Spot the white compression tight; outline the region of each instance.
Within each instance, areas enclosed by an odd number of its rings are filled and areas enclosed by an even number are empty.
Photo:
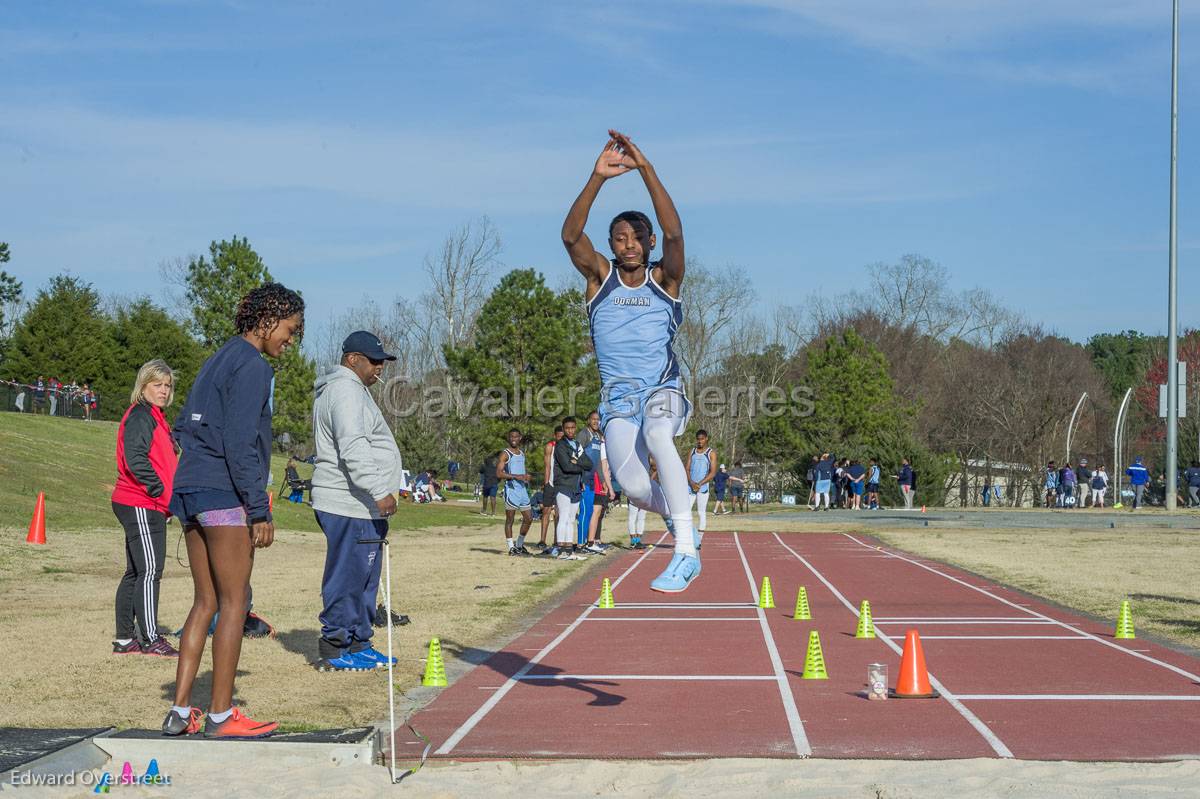
[[[646,510],[630,505],[628,520],[628,533],[631,538],[636,537],[640,538],[644,534]]]
[[[655,395],[647,402],[640,428],[631,418],[612,418],[605,427],[605,441],[609,463],[617,480],[634,506],[671,518],[675,531],[675,550],[679,554],[696,555],[689,496],[687,474],[674,442],[676,431],[682,427],[683,413],[683,399],[677,392],[665,391]],[[658,471],[658,481],[651,481],[649,473],[649,457],[653,457]]]
[[[568,497],[558,492],[555,498],[557,511],[556,534],[556,541],[559,546],[571,545],[575,542],[577,525],[576,520],[580,504],[578,500],[572,502]]]
[[[699,520],[698,529],[701,533],[706,530],[706,518],[707,508],[710,497],[710,492],[705,491],[698,494],[690,494],[690,504],[694,504],[698,510]]]

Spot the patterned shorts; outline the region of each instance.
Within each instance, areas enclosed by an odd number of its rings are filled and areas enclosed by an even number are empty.
[[[239,506],[235,507],[205,511],[196,514],[196,520],[202,527],[207,528],[222,526],[249,527],[244,508]]]

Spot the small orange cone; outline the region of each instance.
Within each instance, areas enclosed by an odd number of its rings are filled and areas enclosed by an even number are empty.
[[[26,543],[44,545],[46,544],[45,509],[45,499],[44,492],[39,492],[37,497],[34,511],[29,528]]]
[[[917,630],[911,628],[906,633],[899,675],[894,695],[898,698],[934,698],[938,696],[930,684],[922,648]]]

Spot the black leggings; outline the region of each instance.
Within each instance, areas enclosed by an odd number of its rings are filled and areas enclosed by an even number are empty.
[[[127,567],[116,591],[116,638],[122,640],[135,638],[135,617],[137,626],[136,635],[145,646],[158,639],[157,616],[160,582],[164,566],[166,542],[166,516],[161,512],[112,502],[112,507],[125,532],[125,550]]]

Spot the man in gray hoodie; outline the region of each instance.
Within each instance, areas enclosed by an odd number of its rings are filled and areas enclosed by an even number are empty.
[[[379,380],[385,362],[397,359],[384,351],[377,336],[360,330],[346,337],[340,364],[316,380],[313,413],[316,456],[311,489],[312,508],[328,542],[322,586],[323,610],[319,617],[322,626],[318,667],[324,670],[361,670],[385,666],[388,658],[371,645],[375,601],[382,567],[382,544],[359,544],[361,540],[386,538],[389,518],[396,510],[396,493],[401,485],[401,457],[393,435],[368,389]]]

